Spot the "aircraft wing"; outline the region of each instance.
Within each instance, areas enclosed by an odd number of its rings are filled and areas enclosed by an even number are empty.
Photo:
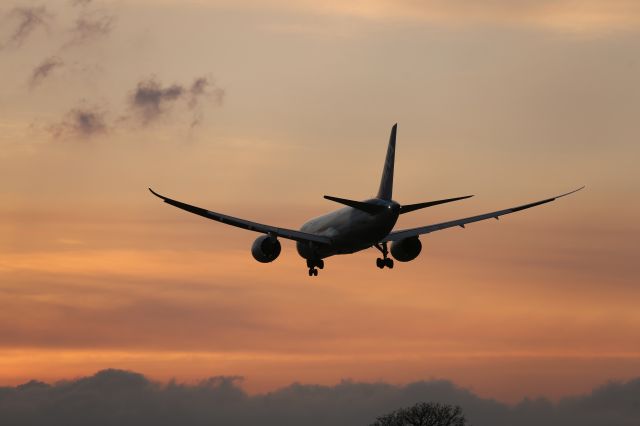
[[[501,216],[508,214],[513,213],[550,202],[578,191],[584,188],[584,186],[572,191],[550,198],[526,204],[519,206],[461,219],[444,222],[437,224],[391,232],[388,236],[383,239],[382,242],[395,241],[453,227],[459,226],[463,228],[467,224],[493,218],[497,220]]]
[[[226,224],[260,233],[269,234],[280,237],[297,241],[302,241],[319,243],[324,244],[330,244],[331,240],[329,237],[307,233],[302,231],[286,229],[258,223],[234,217],[211,211],[168,198],[161,195],[149,188],[150,192],[161,199],[166,203],[200,216]]]

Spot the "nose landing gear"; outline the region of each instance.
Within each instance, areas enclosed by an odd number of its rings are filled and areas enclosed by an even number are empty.
[[[373,246],[376,248],[383,254],[383,258],[376,258],[376,264],[378,268],[382,269],[386,267],[393,270],[394,264],[393,259],[388,257],[388,252],[387,241],[382,243],[377,243]]]
[[[310,277],[311,276],[317,276],[318,274],[318,269],[316,268],[323,269],[324,267],[324,261],[321,259],[308,259],[307,261],[307,265],[309,269],[308,273]]]

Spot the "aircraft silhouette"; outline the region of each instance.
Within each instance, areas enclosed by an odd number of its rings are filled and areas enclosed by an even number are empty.
[[[514,207],[460,219],[415,228],[392,231],[399,215],[429,207],[472,197],[472,195],[406,205],[402,205],[392,199],[397,123],[392,127],[378,193],[375,198],[359,201],[325,195],[324,198],[347,206],[308,221],[298,230],[286,229],[254,222],[211,211],[174,200],[161,195],[149,188],[152,193],[168,204],[215,221],[264,234],[256,239],[251,248],[252,255],[258,262],[267,263],[274,261],[282,251],[278,237],[295,240],[298,254],[306,260],[309,276],[318,276],[318,269],[324,269],[324,259],[334,255],[354,253],[372,247],[377,248],[383,256],[375,261],[378,268],[393,268],[394,262],[388,255],[390,250],[392,257],[401,262],[407,262],[415,259],[420,254],[422,246],[418,236],[436,231],[458,226],[464,228],[466,224],[488,219],[497,219],[501,216],[544,204],[581,190],[584,186],[569,192],[553,197]],[[392,243],[389,251],[388,242]]]

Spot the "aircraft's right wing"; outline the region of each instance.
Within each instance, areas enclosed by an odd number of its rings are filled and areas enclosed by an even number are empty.
[[[547,203],[576,192],[584,188],[584,186],[567,193],[554,197],[542,200],[515,207],[461,219],[449,221],[437,224],[392,232],[382,240],[382,242],[395,241],[401,240],[407,238],[429,233],[440,230],[458,226],[464,228],[464,225],[467,224],[493,218],[497,219],[501,216],[512,213]]]
[[[166,203],[187,211],[215,221],[256,232],[267,234],[297,241],[316,242],[314,243],[331,244],[331,239],[325,236],[317,235],[295,230],[286,229],[258,223],[218,213],[177,201],[161,195],[149,188],[150,192],[161,199]]]

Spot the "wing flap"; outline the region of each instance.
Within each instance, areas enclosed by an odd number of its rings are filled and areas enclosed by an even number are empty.
[[[273,235],[287,239],[298,241],[309,241],[324,244],[330,244],[331,240],[329,237],[307,233],[300,231],[276,227],[246,220],[208,210],[181,202],[161,195],[149,188],[150,192],[161,199],[166,203],[181,209],[200,216],[226,224],[256,232]]]

